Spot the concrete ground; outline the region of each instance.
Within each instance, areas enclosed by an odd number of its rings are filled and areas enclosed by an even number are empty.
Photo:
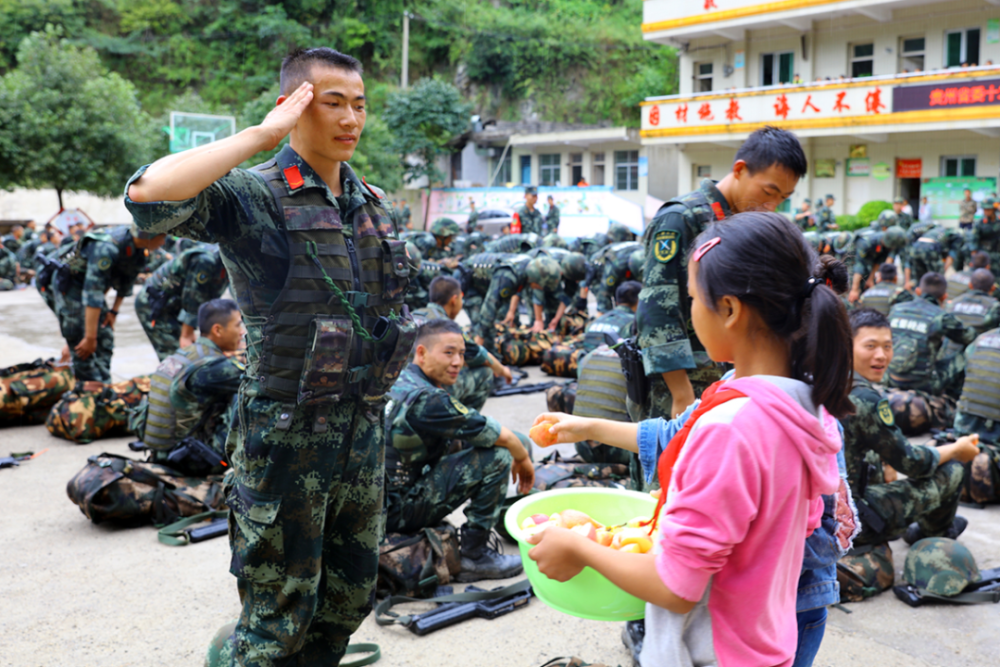
[[[152,528],[119,529],[91,524],[65,496],[65,483],[84,466],[87,457],[103,451],[126,454],[128,438],[108,439],[82,447],[51,436],[43,425],[0,430],[0,453],[49,450],[17,468],[0,470],[0,601],[0,667],[104,666],[200,666],[207,645],[217,628],[237,616],[239,608],[234,579],[228,574],[229,550],[224,538],[179,548],[160,545]],[[534,600],[525,608],[491,621],[474,619],[421,638],[400,627],[381,628],[369,617],[353,640],[381,644],[383,665],[414,667],[464,664],[531,667],[558,656],[576,655],[589,662],[628,666],[630,660],[620,641],[621,624],[583,620],[561,614]],[[865,602],[846,605],[850,613],[831,608],[826,637],[816,662],[817,666],[877,665],[881,667],[996,665],[1000,654],[1000,613],[992,606],[929,606],[912,610],[889,592]],[[0,367],[57,354],[62,344],[55,318],[32,289],[0,294]],[[130,299],[125,301],[117,326],[113,371],[116,381],[154,370],[157,360],[136,319]],[[963,538],[983,568],[1000,566],[1000,507],[961,510],[971,523]],[[512,428],[526,430],[545,402],[542,393],[489,400],[484,411]],[[893,543],[898,580],[908,547],[901,541]],[[533,367],[530,380],[546,377]],[[411,605],[413,612],[429,605]]]

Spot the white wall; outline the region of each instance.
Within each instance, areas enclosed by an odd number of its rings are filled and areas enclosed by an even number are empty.
[[[583,153],[583,173],[588,182],[594,183],[592,173],[593,153],[601,152],[605,154],[605,185],[615,186],[614,151],[638,150],[640,158],[647,156],[645,148],[634,143],[624,142],[611,142],[601,144],[592,144],[588,148],[576,147],[568,147],[562,144],[548,146],[520,147],[512,147],[512,180],[516,183],[520,183],[520,156],[525,155],[532,155],[532,184],[539,185],[541,181],[539,155],[556,153],[560,155],[560,178],[562,186],[576,185],[570,182],[573,169],[568,165],[571,153]],[[639,175],[638,190],[615,190],[615,194],[639,205],[645,205],[645,198],[648,191],[648,176]]]
[[[36,220],[40,226],[57,214],[59,210],[58,197],[55,190],[28,190],[19,188],[9,192],[0,190],[0,220]],[[63,192],[63,206],[68,209],[81,209],[99,224],[131,224],[132,217],[125,207],[121,196],[113,198],[103,198],[84,193],[73,193]]]

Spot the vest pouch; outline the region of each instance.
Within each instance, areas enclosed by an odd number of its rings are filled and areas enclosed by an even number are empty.
[[[363,395],[365,402],[374,403],[384,400],[384,395],[393,385],[408,362],[411,351],[416,338],[417,325],[404,308],[404,315],[396,319],[380,317],[373,328],[374,346],[374,359],[371,369],[371,373],[365,384]]]
[[[313,404],[338,401],[344,394],[348,386],[348,378],[352,353],[354,333],[351,320],[347,316],[316,317],[310,325],[310,334],[308,338],[312,343],[305,353],[304,364],[299,384],[298,404]]]
[[[382,239],[383,257],[383,292],[382,297],[386,302],[400,301],[403,297],[409,282],[410,271],[409,260],[404,241],[392,239]]]

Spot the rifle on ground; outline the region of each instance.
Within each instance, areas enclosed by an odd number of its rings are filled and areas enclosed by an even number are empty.
[[[405,602],[424,602],[429,601],[403,596],[393,596],[379,603],[376,608],[376,622],[380,625],[401,624],[416,634],[422,636],[468,619],[477,617],[491,619],[504,615],[527,605],[532,595],[530,582],[526,579],[506,587],[500,587],[487,591],[474,586],[468,586],[463,593],[439,596],[429,599],[440,603],[438,608],[421,614],[401,616],[389,611],[392,606]]]

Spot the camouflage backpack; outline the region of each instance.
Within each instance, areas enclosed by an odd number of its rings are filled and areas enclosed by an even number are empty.
[[[837,576],[840,587],[841,602],[856,602],[874,596],[891,587],[894,582],[894,569],[892,551],[887,542],[879,545],[866,545],[853,549],[837,562]]]
[[[44,423],[51,408],[72,385],[73,381],[72,371],[69,366],[56,364],[54,359],[44,361],[40,359],[30,363],[19,364],[0,370],[0,427],[5,426],[31,425]]]
[[[127,381],[106,385],[99,391],[93,392],[79,391],[69,391],[53,406],[46,421],[46,426],[53,435],[81,444],[86,444],[103,437],[111,437],[129,434],[128,424],[131,410],[137,406],[150,390],[150,376],[140,376]]]
[[[162,525],[210,510],[226,509],[225,495],[221,476],[197,477],[184,477],[162,465],[137,461],[119,455],[104,453],[88,457],[86,466],[67,483],[67,493],[71,501],[80,507],[85,516],[95,523],[107,521],[130,526],[152,523]]]
[[[376,594],[379,598],[398,595],[410,597],[430,597],[438,585],[447,585],[461,570],[461,561],[457,531],[452,525],[445,523],[435,528],[426,528],[414,535],[387,533],[380,548]]]
[[[498,325],[499,333],[498,344],[504,364],[519,367],[527,365],[539,365],[545,352],[550,349],[556,341],[556,337],[548,331],[534,332],[527,328],[514,329]]]

